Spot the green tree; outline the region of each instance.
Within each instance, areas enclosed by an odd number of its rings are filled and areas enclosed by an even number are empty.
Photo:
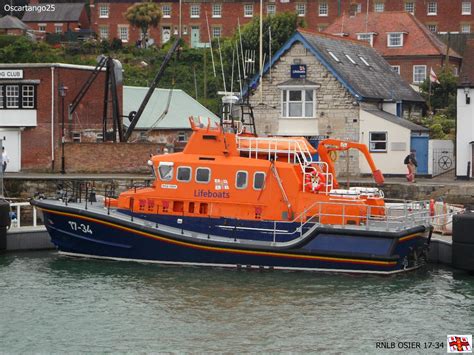
[[[139,3],[132,6],[127,9],[125,16],[131,25],[140,29],[142,33],[142,43],[145,48],[146,46],[146,37],[149,27],[157,27],[162,15],[159,5],[150,1],[145,3]]]
[[[421,93],[425,99],[431,111],[435,114],[440,111],[450,119],[455,119],[456,115],[456,106],[457,84],[457,77],[455,77],[449,69],[445,69],[439,74],[438,79],[439,83],[431,83],[431,93],[430,90],[430,83],[429,78],[422,83],[421,88]]]

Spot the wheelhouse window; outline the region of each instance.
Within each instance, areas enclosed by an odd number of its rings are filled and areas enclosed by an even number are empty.
[[[180,166],[177,170],[177,180],[183,182],[189,182],[191,179],[192,173],[192,169],[189,167]]]
[[[255,190],[261,190],[264,188],[265,178],[266,174],[263,172],[257,172],[254,174],[254,178],[253,187]]]
[[[248,172],[246,171],[238,171],[236,174],[236,180],[235,185],[237,189],[243,189],[247,188],[248,184]]]
[[[211,175],[211,172],[209,168],[202,168],[202,167],[196,169],[196,182],[201,183],[209,183]]]
[[[160,162],[158,168],[158,172],[161,180],[164,181],[170,181],[173,177],[173,165],[175,165],[171,162]]]
[[[388,47],[402,47],[403,45],[403,33],[389,33],[387,36],[387,42]]]
[[[416,83],[421,83],[425,81],[426,79],[426,65],[417,65],[413,66],[413,82]]]
[[[281,116],[284,118],[310,118],[315,117],[315,89],[286,89],[282,91],[282,107]]]
[[[369,142],[370,152],[387,152],[387,132],[369,132]]]

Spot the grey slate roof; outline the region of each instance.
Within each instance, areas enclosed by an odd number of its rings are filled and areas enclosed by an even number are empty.
[[[27,30],[30,28],[29,27],[16,17],[8,15],[5,16],[1,18],[0,19],[0,29],[16,29]]]
[[[371,47],[358,41],[351,40],[340,38],[336,36],[315,34],[302,31],[298,31],[306,40],[334,70],[339,78],[352,88],[358,94],[367,99],[392,99],[396,101],[405,101],[424,102],[424,99],[416,92],[398,74],[394,72],[389,64]],[[330,50],[341,62],[335,61],[329,53]],[[356,64],[350,63],[352,62],[345,56],[348,55],[354,60]],[[370,66],[367,66],[361,59],[362,56]]]
[[[411,130],[413,132],[429,132],[428,128],[418,125],[410,121],[381,110],[371,105],[366,105],[362,104],[361,107],[364,111],[386,120],[390,122],[401,126]]]
[[[218,117],[185,92],[177,89],[173,89],[170,96],[170,89],[155,89],[153,94],[136,126],[136,129],[191,129],[188,118],[191,116],[196,117],[201,116],[203,122],[207,124],[207,118],[211,118],[211,123],[220,121]],[[141,87],[123,86],[123,109],[124,115],[128,115],[132,111],[137,111],[148,90],[148,87]],[[165,109],[170,98],[168,113],[164,115]],[[125,117],[124,125],[129,127],[129,121]],[[157,121],[162,117],[158,123]]]
[[[46,11],[38,12],[34,11],[30,12],[25,12],[22,21],[27,22],[73,22],[78,21],[83,10],[85,5],[82,3],[55,3],[55,11]]]

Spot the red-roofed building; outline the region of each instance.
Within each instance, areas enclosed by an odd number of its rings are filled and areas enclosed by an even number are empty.
[[[325,32],[367,41],[378,51],[407,82],[420,85],[429,75],[431,67],[436,73],[445,65],[448,47],[423,25],[419,20],[409,13],[401,12],[371,12],[367,14],[357,14],[353,16],[343,16],[339,18],[328,27]],[[457,75],[461,65],[462,57],[451,49],[449,55],[449,64],[453,69],[453,73]]]

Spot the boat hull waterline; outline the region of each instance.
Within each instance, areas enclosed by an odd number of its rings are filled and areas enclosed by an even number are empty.
[[[161,264],[245,268],[299,270],[359,273],[392,274],[415,269],[424,264],[424,256],[430,241],[430,228],[418,227],[400,233],[364,231],[348,228],[316,228],[309,232],[296,243],[254,243],[250,241],[221,236],[194,234],[186,230],[171,231],[164,226],[124,220],[115,216],[53,204],[43,201],[31,202],[43,212],[45,224],[53,242],[61,254],[75,256],[117,260],[157,263]]]

